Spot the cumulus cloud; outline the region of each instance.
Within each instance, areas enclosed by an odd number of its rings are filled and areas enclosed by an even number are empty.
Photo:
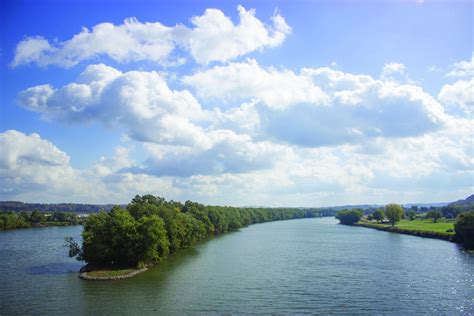
[[[151,154],[144,166],[122,166],[135,173],[148,173],[164,176],[188,176],[194,174],[213,174],[227,172],[239,173],[257,169],[270,168],[275,156],[281,152],[278,145],[263,141],[255,142],[250,135],[259,125],[259,116],[251,102],[224,112],[217,108],[211,111],[203,110],[200,105],[188,91],[176,91],[169,88],[163,76],[155,72],[121,72],[101,64],[89,66],[79,77],[78,81],[57,89],[48,85],[43,85],[26,89],[19,94],[20,104],[30,110],[38,112],[47,119],[73,123],[94,122],[126,129],[128,137],[136,141],[155,144],[147,146]],[[108,170],[103,168],[96,171],[101,174],[106,174]]]
[[[447,84],[442,87],[438,95],[438,100],[452,113],[458,115],[472,115],[474,108],[474,79],[469,80],[461,80],[457,81],[452,84]]]
[[[135,163],[128,156],[129,148],[119,147],[113,157],[103,157],[88,169],[82,170],[74,169],[70,164],[70,157],[49,141],[34,133],[29,135],[15,130],[8,130],[0,134],[0,188],[0,199],[5,200],[11,199],[27,201],[105,203],[109,202],[118,203],[124,203],[136,194],[148,194],[177,195],[177,190],[173,188],[171,180],[166,178],[158,178],[150,175],[121,172]]]
[[[241,102],[252,101],[259,114],[259,124],[261,136],[277,141],[284,141],[294,144],[306,146],[321,146],[355,142],[374,137],[405,137],[419,135],[441,128],[446,118],[442,105],[419,86],[403,84],[393,81],[377,80],[367,75],[356,75],[327,68],[304,68],[297,74],[289,70],[264,69],[254,60],[248,60],[243,63],[231,63],[226,66],[217,66],[183,78],[183,82],[191,86],[200,98],[230,102]]]
[[[399,63],[394,62],[386,64],[385,64],[382,70],[381,76],[380,76],[382,80],[395,80],[401,76],[404,76],[406,67],[403,64]]]
[[[451,70],[446,74],[446,77],[455,78],[472,78],[474,75],[474,53],[471,57],[471,60],[458,62],[459,63],[455,63],[451,66]]]
[[[242,63],[231,63],[225,66],[215,66],[210,69],[199,71],[192,75],[186,76],[181,80],[185,83],[195,88],[199,97],[204,98],[221,99],[228,102],[233,102],[245,99],[250,99],[254,98],[264,102],[267,106],[277,109],[284,108],[290,105],[303,102],[316,103],[320,103],[326,99],[326,96],[322,90],[312,82],[310,77],[300,74],[296,74],[289,70],[278,70],[274,68],[265,69],[259,66],[256,60],[250,59]]]
[[[151,144],[146,145],[149,157],[142,168],[136,168],[133,172],[151,174],[162,176],[169,176],[188,177],[194,175],[215,175],[227,173],[246,173],[251,171],[269,169],[273,168],[277,160],[281,159],[288,154],[289,149],[284,146],[271,143],[272,142],[255,142],[248,135],[242,134],[237,134],[229,130],[219,130],[208,133],[213,142],[211,146],[205,149],[191,150],[188,148],[180,148]]]
[[[224,62],[257,50],[261,50],[266,47],[275,47],[280,45],[285,39],[291,30],[282,16],[277,13],[272,17],[273,26],[270,28],[266,27],[260,20],[255,17],[255,10],[247,10],[239,5],[238,8],[240,21],[236,26],[229,17],[225,16],[223,12],[217,9],[207,9],[202,16],[193,17],[191,21],[194,26],[192,29],[187,28],[181,30],[181,37],[178,41],[186,48],[197,62],[201,64],[207,64],[212,61],[219,61]]]
[[[89,168],[82,170],[72,168],[69,164],[69,156],[50,142],[35,134],[26,134],[11,130],[0,134],[0,170],[1,198],[51,202],[68,201],[95,203],[125,203],[136,194],[154,194],[177,200],[192,199],[206,203],[240,205],[267,205],[271,206],[292,205],[310,206],[373,202],[378,203],[431,200],[435,195],[440,200],[448,201],[471,193],[474,161],[472,153],[472,119],[456,118],[448,122],[445,129],[418,137],[392,139],[378,138],[362,143],[328,147],[306,148],[267,144],[251,144],[249,140],[233,134],[234,140],[224,140],[236,144],[235,148],[223,143],[212,152],[203,152],[190,156],[185,153],[186,148],[181,148],[180,155],[176,154],[176,148],[167,148],[163,145],[146,144],[146,160],[137,162],[130,158],[131,147],[118,147],[112,157],[102,157]],[[242,157],[235,156],[232,161],[220,161],[222,168],[214,172],[204,160],[219,160],[219,155],[228,153],[226,148],[232,156],[240,145]],[[249,160],[254,161],[253,166],[239,172],[232,167],[232,162],[240,166]],[[201,173],[186,172],[193,162],[194,160]],[[270,166],[258,166],[265,159],[271,159]],[[254,146],[254,152],[247,152],[246,146]],[[132,168],[142,168],[138,174]],[[445,184],[450,184],[450,190],[446,190]]]
[[[42,190],[52,188],[56,190],[67,190],[72,188],[66,183],[66,179],[75,177],[73,169],[69,167],[69,156],[49,142],[43,139],[37,134],[33,134],[27,135],[15,130],[8,130],[0,134],[0,148],[2,148],[0,155],[0,196],[14,195],[33,188],[37,190]]]
[[[206,114],[193,96],[186,90],[181,91],[171,90],[162,74],[155,72],[148,72],[132,71],[123,73],[113,68],[100,64],[88,66],[84,72],[79,76],[78,81],[56,89],[49,85],[42,85],[29,88],[19,93],[19,101],[22,106],[30,110],[38,112],[46,119],[72,123],[97,121],[109,126],[120,126],[126,128],[130,137],[142,141],[178,144],[193,144],[197,146],[206,146],[206,138],[203,130],[197,123],[202,120],[206,119]]]
[[[123,24],[117,25],[108,22],[95,25],[90,29],[84,28],[70,39],[63,42],[50,42],[41,36],[29,37],[18,43],[13,60],[10,64],[14,67],[26,64],[35,63],[41,66],[54,65],[62,67],[71,67],[83,61],[105,56],[121,63],[146,60],[165,65],[183,63],[185,58],[173,55],[178,47],[189,53],[196,62],[204,64],[214,61],[224,62],[249,53],[269,47],[276,47],[282,43],[291,30],[281,15],[276,12],[271,18],[273,26],[265,26],[255,15],[255,10],[248,10],[238,5],[239,17],[239,23],[235,24],[219,9],[208,9],[200,16],[196,16],[191,19],[192,27],[179,24],[175,26],[166,26],[159,22],[149,23],[143,23],[134,18],[126,19]]]

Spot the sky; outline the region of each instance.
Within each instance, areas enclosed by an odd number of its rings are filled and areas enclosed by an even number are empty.
[[[474,192],[474,112],[473,5],[472,1],[159,1],[44,1],[5,0],[0,3],[0,200],[17,200],[27,202],[127,203],[135,194],[152,194],[179,201],[192,200],[208,204],[243,206],[318,206],[364,204],[448,202],[464,198]]]

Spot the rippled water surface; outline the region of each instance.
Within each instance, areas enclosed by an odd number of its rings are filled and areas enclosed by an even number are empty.
[[[82,264],[66,257],[67,250],[63,246],[65,236],[72,236],[79,240],[82,227],[56,227],[0,232],[0,314],[184,314],[234,314],[241,313],[310,314],[342,313],[347,314],[474,314],[474,253],[466,253],[457,245],[443,241],[389,233],[363,228],[338,225],[334,218],[316,218],[259,224],[203,242],[169,258],[159,265],[132,279],[110,282],[94,282],[79,280],[76,272]]]

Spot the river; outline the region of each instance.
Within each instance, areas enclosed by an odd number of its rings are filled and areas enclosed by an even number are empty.
[[[64,236],[72,236],[79,240],[82,227],[53,227],[0,232],[0,315],[20,314],[115,314],[248,314],[261,313],[284,314],[326,314],[333,313],[356,314],[474,314],[474,252],[465,252],[458,245],[444,241],[390,233],[364,228],[339,225],[334,218],[315,218],[258,224],[202,242],[168,258],[162,263],[146,272],[131,279],[107,282],[92,282],[79,279],[77,273],[81,263],[66,257],[67,250],[64,246]]]

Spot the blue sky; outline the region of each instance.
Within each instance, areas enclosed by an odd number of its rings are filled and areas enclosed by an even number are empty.
[[[1,10],[0,183],[0,199],[46,202],[124,203],[135,194],[150,193],[177,200],[194,199],[204,203],[242,205],[289,205],[316,206],[352,203],[437,202],[459,199],[473,192],[473,121],[472,1],[420,1],[168,1],[3,1]]]

